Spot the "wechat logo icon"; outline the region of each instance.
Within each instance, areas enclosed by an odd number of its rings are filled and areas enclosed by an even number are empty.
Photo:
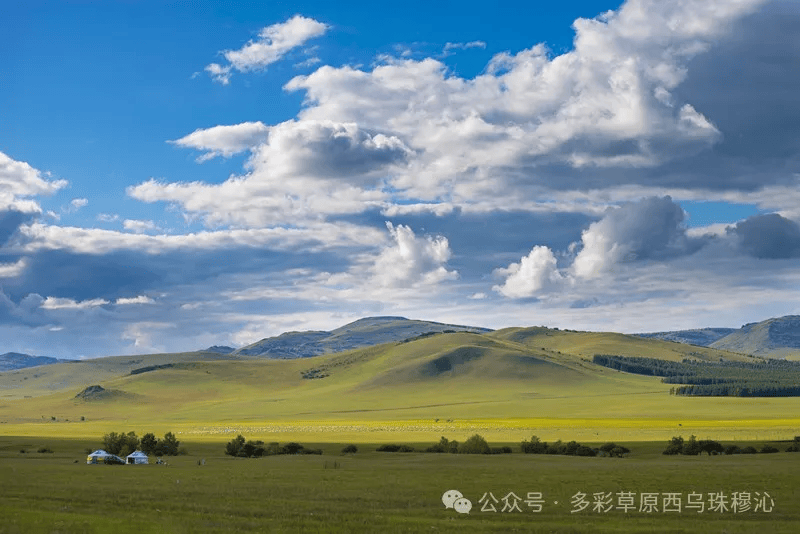
[[[452,509],[461,514],[469,514],[472,507],[472,502],[468,499],[464,498],[460,491],[454,490],[447,490],[442,496],[442,501],[447,509],[453,508]]]

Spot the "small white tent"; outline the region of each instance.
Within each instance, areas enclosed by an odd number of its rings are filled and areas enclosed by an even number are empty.
[[[101,449],[93,452],[87,456],[87,464],[124,464],[125,462],[123,459],[115,455],[109,453]]]
[[[135,451],[126,457],[127,464],[148,464],[148,455],[141,451]]]

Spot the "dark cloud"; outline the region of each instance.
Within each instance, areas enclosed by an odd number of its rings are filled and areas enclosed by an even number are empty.
[[[45,250],[27,257],[26,266],[20,275],[4,282],[5,291],[15,302],[31,293],[75,300],[102,299],[112,301],[120,297],[129,298],[156,291],[172,292],[175,286],[202,286],[227,275],[276,272],[289,269],[308,268],[324,270],[344,269],[350,260],[325,252],[310,253],[301,251],[293,253],[242,247],[242,248],[205,251],[174,251],[155,255],[131,251],[118,251],[100,255],[81,254],[63,250]]]
[[[6,244],[22,224],[25,224],[31,221],[36,217],[36,213],[28,213],[12,210],[0,211],[0,247]]]
[[[800,226],[796,223],[777,214],[767,214],[754,216],[736,224],[731,231],[738,237],[740,246],[744,252],[757,258],[770,259],[783,259],[800,257]]]
[[[671,171],[672,179],[680,185],[692,186],[692,176],[696,185],[714,188],[753,190],[768,184],[790,183],[793,173],[800,171],[800,109],[797,105],[797,96],[800,92],[800,36],[800,2],[782,0],[769,2],[763,9],[738,21],[727,35],[706,53],[698,55],[688,66],[688,77],[675,91],[676,97],[689,102],[722,132],[722,140],[709,151],[685,160]]]

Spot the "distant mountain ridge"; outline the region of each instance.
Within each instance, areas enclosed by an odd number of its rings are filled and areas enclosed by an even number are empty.
[[[403,317],[389,316],[363,318],[331,331],[315,331],[287,332],[274,337],[266,338],[236,350],[232,354],[237,355],[284,359],[303,358],[392,342],[397,342],[422,335],[450,331],[481,333],[487,333],[493,331],[486,328],[447,324],[428,321],[412,320]]]
[[[758,356],[776,358],[800,359],[800,315],[790,315],[776,318],[771,318],[760,322],[744,324],[740,329],[714,328],[641,334],[636,334],[641,337],[656,338]]]
[[[236,349],[232,347],[226,346],[221,346],[215,345],[203,350],[206,352],[212,352],[222,354],[228,354],[233,353]]]
[[[72,360],[66,360],[43,356],[33,356],[21,353],[12,352],[8,352],[0,356],[0,372],[11,371],[31,367],[59,363],[63,363]]]
[[[700,346],[708,346],[720,339],[738,330],[734,328],[702,328],[687,330],[646,333],[636,334],[637,336],[645,338],[654,338],[669,341]]]

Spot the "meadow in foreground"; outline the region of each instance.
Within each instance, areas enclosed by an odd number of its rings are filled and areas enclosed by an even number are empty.
[[[628,458],[588,458],[519,454],[518,443],[492,444],[514,446],[515,454],[485,455],[375,452],[375,444],[359,444],[357,454],[341,455],[342,443],[307,443],[323,449],[323,456],[276,456],[249,460],[224,456],[224,441],[187,442],[190,455],[168,458],[168,465],[120,466],[87,466],[84,450],[96,446],[98,440],[37,437],[1,437],[0,442],[0,533],[147,532],[682,532],[796,532],[800,521],[800,509],[796,505],[800,483],[800,453],[721,456],[669,457],[661,455],[664,443],[624,443],[633,450]],[[446,490],[458,490],[473,503],[469,515],[445,508],[441,497]],[[750,493],[750,510],[732,510],[733,494]],[[640,512],[641,502],[650,494],[657,494],[655,507]],[[704,511],[688,508],[691,493],[704,502]],[[682,511],[671,511],[664,494],[673,494],[672,509],[679,494]],[[541,512],[528,502],[529,493],[541,494]],[[515,500],[509,494],[519,497],[519,511],[501,511]],[[624,494],[634,495],[634,508],[625,511]],[[607,512],[594,508],[604,498],[613,507]],[[589,507],[579,511],[582,493]],[[54,453],[34,452],[45,445]],[[720,493],[727,509],[719,510]]]

